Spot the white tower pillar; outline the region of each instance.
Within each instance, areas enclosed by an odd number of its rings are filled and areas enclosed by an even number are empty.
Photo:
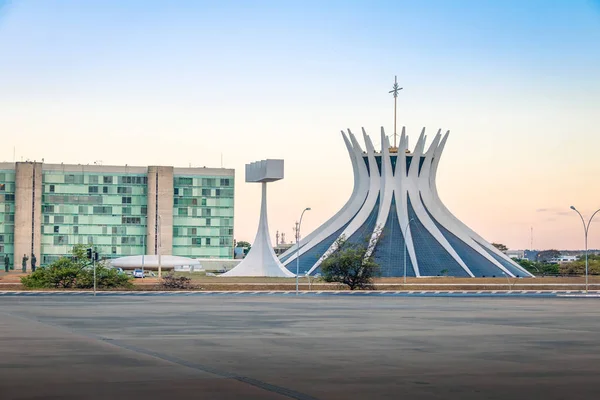
[[[249,252],[243,261],[233,269],[223,274],[222,276],[235,277],[233,276],[278,277],[292,277],[296,276],[284,267],[275,254],[271,241],[268,227],[267,208],[267,182],[273,182],[283,178],[283,160],[264,160],[246,165],[246,182],[257,182],[261,183],[262,188],[260,216],[258,230],[253,244]]]

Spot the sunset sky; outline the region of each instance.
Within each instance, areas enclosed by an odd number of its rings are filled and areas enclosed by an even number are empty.
[[[568,208],[572,203],[587,217],[600,207],[600,0],[412,1],[215,1],[102,0],[0,1],[0,161],[18,160],[92,164],[201,166],[236,168],[235,238],[252,241],[258,224],[261,186],[244,182],[244,163],[267,158],[285,159],[285,179],[270,185],[269,210],[271,237],[278,229],[292,239],[292,228],[305,206],[313,209],[303,219],[303,236],[336,213],[352,192],[352,168],[339,130],[366,128],[379,147],[379,126],[393,132],[393,99],[389,93],[396,74],[402,89],[398,101],[398,122],[406,126],[413,146],[422,127],[432,135],[440,128],[452,131],[439,170],[438,182],[441,198],[455,215],[489,241],[500,242],[513,249],[529,248],[531,226],[535,248],[583,249],[583,229],[578,216]],[[590,248],[600,248],[600,222],[590,228]]]

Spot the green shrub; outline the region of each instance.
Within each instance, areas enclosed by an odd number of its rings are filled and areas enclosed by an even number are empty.
[[[29,275],[21,278],[21,281],[24,287],[30,289],[53,288],[70,288],[87,289],[93,287],[94,268],[85,255],[85,245],[79,245],[74,247],[72,257],[63,257],[47,266],[38,268]],[[98,289],[128,288],[132,286],[132,278],[125,274],[121,273],[117,269],[108,268],[100,262],[96,266],[96,284]]]

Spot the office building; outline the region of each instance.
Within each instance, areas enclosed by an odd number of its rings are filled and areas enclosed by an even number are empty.
[[[234,178],[234,170],[217,168],[181,168],[162,166],[135,167],[121,166],[49,164],[34,162],[0,163],[0,258],[9,253],[12,263],[20,270],[23,254],[30,258],[26,265],[29,270],[32,254],[36,255],[38,265],[44,265],[71,253],[74,244],[93,244],[104,258],[157,253],[195,258],[233,258]]]

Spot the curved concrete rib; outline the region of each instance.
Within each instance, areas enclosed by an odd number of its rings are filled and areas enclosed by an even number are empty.
[[[409,184],[407,176],[408,172],[406,167],[407,161],[408,141],[408,137],[405,132],[405,126],[402,130],[398,152],[398,157],[396,163],[396,170],[394,178],[395,186],[395,192],[396,208],[399,225],[402,231],[402,234],[408,255],[410,259],[415,276],[419,278],[420,274],[410,226],[410,221],[408,217],[408,190]]]
[[[347,221],[346,216],[348,209],[352,209],[353,205],[358,201],[363,202],[357,199],[363,191],[366,198],[367,187],[361,183],[365,180],[361,178],[363,168],[366,174],[366,168],[363,161],[357,157],[357,151],[344,132],[340,131],[347,149],[352,166],[354,179],[353,190],[348,200],[342,208],[332,217],[310,234],[300,240],[301,255],[312,248],[315,244],[319,243],[322,237],[327,237],[332,233],[341,228]],[[296,258],[298,248],[295,244],[279,257],[283,258],[289,255],[292,256],[283,263],[287,265]],[[307,245],[306,249],[302,250]]]
[[[367,196],[361,208],[341,234],[339,236],[348,239],[364,224],[375,206],[379,197],[381,184],[381,179],[378,171],[374,148],[370,139],[363,128],[363,135],[367,151],[367,156],[369,164],[369,188]],[[337,240],[329,247],[308,272],[309,274],[313,272],[329,254],[337,249]]]

